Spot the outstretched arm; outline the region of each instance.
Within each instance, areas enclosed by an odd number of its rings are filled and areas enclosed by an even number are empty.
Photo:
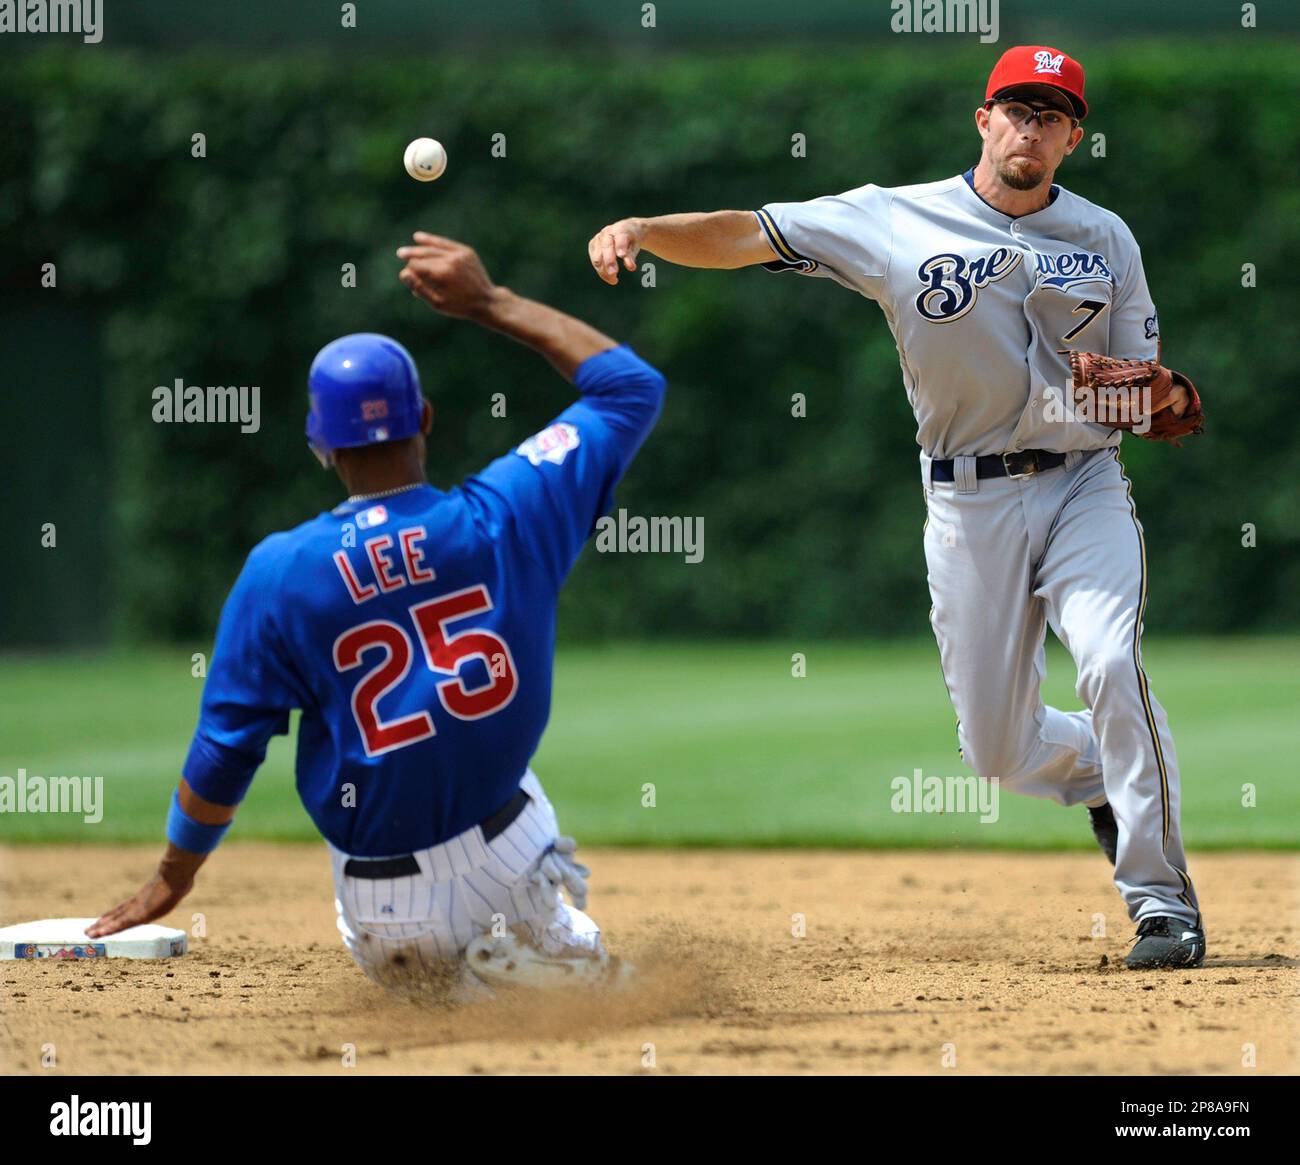
[[[521,342],[547,358],[577,389],[580,396],[546,428],[465,481],[462,487],[469,501],[484,514],[495,515],[559,587],[597,520],[612,504],[613,491],[659,417],[666,387],[664,376],[625,346],[565,313],[493,284],[472,248],[443,237],[417,231],[414,245],[402,246],[396,254],[407,263],[398,275],[403,285],[437,311],[453,317],[467,319]]]
[[[169,843],[155,873],[134,895],[106,912],[85,930],[88,937],[98,938],[153,921],[168,914],[189,893],[198,870],[206,860],[208,852],[197,853],[180,847],[172,837],[174,822],[169,822]],[[186,818],[202,828],[191,831],[196,839],[206,831],[217,832],[234,818],[235,807],[216,804],[199,797],[182,778],[178,791],[179,807]]]
[[[591,356],[616,347],[616,342],[588,324],[554,308],[526,298],[493,283],[473,249],[454,240],[420,231],[414,233],[415,244],[399,248],[396,255],[406,263],[398,278],[416,296],[441,313],[456,318],[467,319],[517,340],[543,355],[571,383],[578,367]]]
[[[635,270],[637,256],[643,249],[671,263],[698,268],[734,269],[772,261],[777,258],[752,211],[724,210],[713,212],[675,214],[648,218],[627,218],[608,225],[594,235],[588,245],[590,261],[600,278],[611,285],[617,283],[619,262],[630,272]]]
[[[284,576],[283,563],[275,549],[284,536],[274,535],[252,550],[223,608],[197,725],[166,823],[167,848],[152,878],[132,897],[103,914],[86,932],[96,938],[163,917],[191,890],[197,872],[222,839],[263,758],[271,736],[288,732],[289,709],[305,707],[306,694],[296,679],[274,619],[278,598],[277,580]]]

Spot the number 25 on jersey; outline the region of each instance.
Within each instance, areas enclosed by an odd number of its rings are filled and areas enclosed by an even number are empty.
[[[461,720],[476,720],[497,713],[510,703],[517,689],[517,673],[507,642],[489,631],[472,628],[449,634],[447,624],[494,609],[486,587],[477,585],[412,605],[408,610],[423,648],[425,666],[432,672],[452,677],[435,685],[441,704],[448,713]],[[351,706],[368,757],[377,756],[437,735],[428,710],[384,722],[376,711],[379,700],[404,680],[412,667],[413,644],[405,628],[389,620],[379,619],[362,623],[342,633],[333,644],[333,661],[340,674],[362,665],[364,655],[371,650],[383,651],[383,657],[364,675],[352,693]],[[490,680],[485,684],[470,690],[458,673],[462,665],[472,659],[482,659]]]

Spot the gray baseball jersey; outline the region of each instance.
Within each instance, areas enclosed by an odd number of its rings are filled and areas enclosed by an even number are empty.
[[[1147,582],[1144,537],[1118,457],[1119,431],[1078,418],[1065,402],[1068,362],[1058,349],[1088,350],[1128,357],[1158,357],[1158,328],[1137,244],[1119,217],[1055,185],[1046,208],[1012,219],[979,198],[969,173],[939,182],[895,188],[871,185],[807,202],[769,204],[755,214],[779,260],[765,266],[833,279],[880,304],[897,343],[907,392],[916,413],[928,520],[924,537],[933,626],[958,723],[959,750],[977,774],[1010,790],[1071,805],[1110,803],[1119,828],[1115,881],[1134,921],[1159,914],[1200,926],[1199,904],[1187,869],[1179,824],[1179,769],[1168,717],[1151,690],[1140,655]],[[1041,693],[1048,624],[1073,656],[1085,710],[1068,712],[1045,705]],[[1067,454],[1064,466],[1021,476],[978,477],[976,456],[1040,449]],[[934,478],[934,458],[954,459],[952,480]]]
[[[880,304],[898,347],[906,390],[918,420],[917,442],[930,457],[993,454],[1035,448],[1062,452],[1118,445],[1120,433],[1105,426],[1074,419],[1062,389],[1069,377],[1067,360],[1057,350],[1074,348],[1127,357],[1155,358],[1158,350],[1157,320],[1135,239],[1120,217],[1057,185],[1045,209],[1012,219],[976,195],[969,174],[931,183],[885,189],[874,184],[801,203],[772,203],[755,213],[778,259],[766,267],[830,278]]]

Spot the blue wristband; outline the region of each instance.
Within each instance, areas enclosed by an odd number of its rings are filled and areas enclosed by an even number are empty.
[[[231,823],[217,825],[200,823],[187,815],[181,808],[178,788],[174,793],[167,823],[167,839],[176,847],[191,853],[200,854],[210,853],[218,846]]]

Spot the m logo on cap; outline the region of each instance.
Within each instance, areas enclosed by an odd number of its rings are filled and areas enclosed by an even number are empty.
[[[1052,73],[1057,75],[1061,74],[1064,57],[1063,53],[1054,55],[1044,50],[1034,53],[1035,65],[1034,73]]]

